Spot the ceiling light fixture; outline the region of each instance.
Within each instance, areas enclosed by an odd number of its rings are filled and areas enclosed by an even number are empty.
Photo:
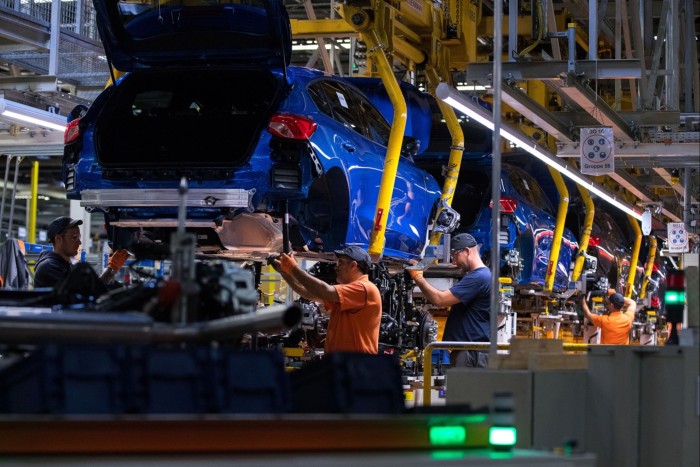
[[[66,117],[30,106],[7,100],[1,93],[0,95],[0,116],[27,124],[33,124],[38,127],[64,132],[66,124]]]
[[[642,213],[636,210],[624,201],[609,193],[584,176],[576,169],[571,167],[534,142],[527,136],[514,127],[505,122],[501,122],[500,135],[504,138],[515,144],[583,187],[624,212],[641,221]],[[468,116],[492,131],[494,128],[493,115],[481,106],[472,101],[457,90],[445,83],[440,83],[436,89],[436,97]]]

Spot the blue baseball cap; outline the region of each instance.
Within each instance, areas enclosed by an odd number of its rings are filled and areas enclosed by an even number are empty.
[[[610,294],[609,299],[608,299],[610,303],[614,305],[615,307],[620,308],[623,306],[624,302],[624,296],[619,293],[615,293],[611,295]]]
[[[334,250],[334,253],[339,256],[343,255],[347,256],[356,261],[360,264],[364,264],[367,270],[371,265],[371,258],[369,254],[365,250],[358,246],[353,245],[340,250]]]

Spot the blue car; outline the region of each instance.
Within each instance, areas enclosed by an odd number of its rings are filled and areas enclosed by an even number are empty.
[[[89,210],[104,213],[108,235],[115,248],[152,243],[167,244],[177,224],[178,188],[182,176],[188,179],[186,228],[197,235],[197,252],[243,259],[261,259],[272,251],[282,251],[284,212],[289,212],[290,242],[298,252],[320,259],[331,259],[333,250],[347,244],[368,247],[391,126],[360,90],[344,79],[306,68],[290,66],[291,40],[288,15],[281,0],[254,0],[242,2],[191,1],[184,4],[135,3],[106,0],[95,2],[99,30],[110,63],[125,74],[103,91],[83,116],[68,123],[63,165],[67,195]],[[399,164],[385,231],[384,258],[404,262],[421,256],[440,197],[440,187],[432,176],[414,165],[415,145],[406,144]],[[421,105],[411,105],[408,113],[423,111]]]
[[[500,277],[511,277],[516,287],[537,290],[544,287],[556,221],[556,209],[539,186],[537,181],[526,171],[505,161],[502,165],[501,190],[501,229],[498,236],[500,251]],[[492,222],[491,183],[492,159],[490,155],[463,157],[452,206],[461,216],[460,224],[453,234],[467,232],[474,236],[481,246],[482,258],[489,264],[492,247]],[[578,245],[575,237],[569,229],[564,229],[553,287],[555,291],[563,291],[568,287],[570,268]],[[419,159],[418,164],[425,168],[441,181],[442,166],[446,164],[446,158],[440,159]],[[523,154],[515,157],[528,157]]]

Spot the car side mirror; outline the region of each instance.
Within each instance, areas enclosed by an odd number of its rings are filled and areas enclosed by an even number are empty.
[[[420,141],[414,137],[410,136],[404,136],[402,143],[401,151],[401,155],[408,158],[413,159],[417,154],[420,148]]]

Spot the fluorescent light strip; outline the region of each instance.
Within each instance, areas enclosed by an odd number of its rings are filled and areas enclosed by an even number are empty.
[[[490,87],[488,87],[480,85],[474,85],[458,84],[455,88],[461,91],[485,91],[486,89],[490,89]]]
[[[66,117],[19,103],[6,100],[4,97],[0,96],[0,115],[12,119],[27,123],[33,124],[37,126],[63,132],[66,126]]]
[[[626,203],[604,190],[572,168],[533,142],[524,134],[506,124],[502,123],[500,130],[500,135],[523,149],[583,187],[624,212],[641,221],[642,213],[637,211]],[[445,83],[440,83],[436,89],[436,97],[468,116],[492,131],[494,130],[493,116],[479,105],[472,102],[458,91]]]

